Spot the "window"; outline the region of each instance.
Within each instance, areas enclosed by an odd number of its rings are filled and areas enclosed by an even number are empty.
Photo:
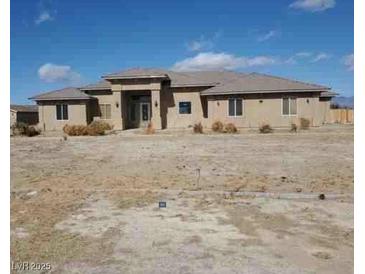
[[[111,119],[111,104],[100,104],[101,119]]]
[[[191,114],[191,102],[179,102],[179,113],[182,114]]]
[[[229,116],[242,116],[243,114],[243,100],[239,98],[233,98],[228,100],[228,112]]]
[[[287,97],[282,99],[282,114],[285,115],[296,115],[297,113],[297,103],[296,98],[291,97]]]
[[[56,116],[57,120],[68,120],[68,105],[66,104],[57,104],[56,107]]]

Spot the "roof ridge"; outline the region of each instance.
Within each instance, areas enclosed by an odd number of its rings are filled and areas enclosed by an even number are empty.
[[[325,86],[312,83],[298,80],[294,79],[291,79],[283,77],[271,75],[263,73],[253,72],[248,75],[255,75],[268,77],[277,79],[284,80],[297,83],[309,85],[315,86],[327,89],[331,89],[332,88],[328,87]]]

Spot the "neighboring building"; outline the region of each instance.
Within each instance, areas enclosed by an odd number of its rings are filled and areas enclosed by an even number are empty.
[[[15,125],[13,124],[21,122],[25,123],[29,125],[33,125],[38,124],[38,106],[36,105],[10,105],[10,126]]]
[[[78,88],[67,88],[37,95],[29,99],[35,100],[39,107],[39,121],[44,130],[60,130],[66,124],[81,124],[85,125],[96,119],[101,119],[113,124],[116,129],[123,129],[144,127],[151,121],[155,129],[172,128],[185,128],[200,122],[206,127],[210,127],[214,121],[218,120],[224,123],[232,122],[238,127],[258,127],[263,123],[268,123],[273,127],[288,127],[293,123],[298,123],[300,118],[306,118],[310,120],[312,126],[319,126],[325,123],[330,106],[330,99],[336,95],[328,87],[291,80],[257,73],[246,74],[235,72],[221,71],[179,72],[160,69],[131,69],[116,73],[102,76],[103,80],[97,83]]]

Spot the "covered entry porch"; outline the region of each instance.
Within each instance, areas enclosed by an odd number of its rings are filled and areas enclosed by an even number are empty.
[[[123,95],[126,103],[125,105],[126,109],[125,129],[137,128],[146,127],[151,121],[152,114],[151,101],[151,91],[147,90],[143,90],[139,91],[125,91]]]

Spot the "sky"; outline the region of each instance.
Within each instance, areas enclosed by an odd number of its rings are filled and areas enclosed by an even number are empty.
[[[11,103],[32,103],[27,99],[36,94],[69,86],[80,86],[99,81],[102,75],[130,68],[143,67],[156,67],[183,71],[206,70],[219,70],[223,69],[246,72],[259,72],[329,86],[336,92],[343,96],[353,96],[354,85],[353,80],[353,0],[277,0],[273,1],[261,0],[185,0],[181,1],[175,0],[111,0],[105,1],[85,0],[11,0]]]

